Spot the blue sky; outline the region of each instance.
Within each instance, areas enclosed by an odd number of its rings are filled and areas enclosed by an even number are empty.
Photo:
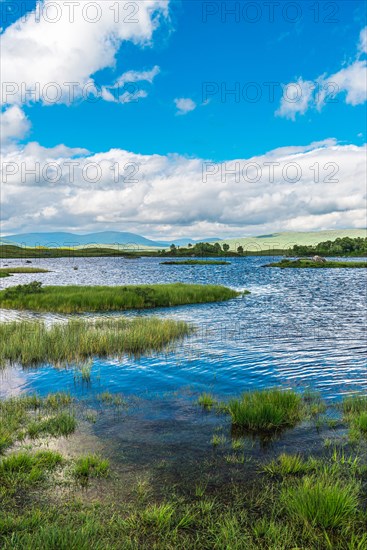
[[[362,34],[366,24],[365,4],[359,1],[325,2],[277,2],[273,7],[273,21],[266,2],[239,2],[240,10],[239,21],[224,11],[234,7],[235,2],[207,2],[185,0],[166,3],[167,10],[153,29],[140,29],[140,37],[123,39],[113,52],[114,61],[90,63],[98,69],[85,74],[79,66],[82,79],[91,78],[98,89],[115,94],[114,82],[130,71],[135,73],[137,81],[131,85],[125,75],[124,90],[133,89],[143,96],[135,102],[120,102],[103,99],[91,102],[78,97],[73,102],[61,101],[47,106],[44,101],[3,101],[3,115],[6,120],[6,109],[16,105],[21,111],[12,135],[10,113],[4,125],[7,145],[24,151],[31,142],[47,149],[63,145],[70,149],[69,156],[75,156],[77,148],[81,148],[97,155],[114,149],[146,156],[171,154],[190,159],[209,159],[217,162],[258,157],[282,147],[290,151],[296,147],[332,139],[340,146],[363,146],[366,136],[365,92],[361,90],[366,73]],[[56,77],[51,68],[58,63],[68,78],[66,63],[75,58],[72,48],[67,53],[68,33],[74,29],[71,23],[65,30],[60,48],[51,43],[55,53],[47,58],[44,53],[48,46],[39,25],[40,44],[36,50],[44,55],[37,66],[36,54],[17,65],[20,82],[30,82],[33,62],[36,76],[49,64],[50,82]],[[310,86],[318,82],[321,89],[336,81],[339,89],[333,101],[319,101],[312,91],[305,102],[292,110],[294,103],[284,102],[284,85],[296,83],[305,98]],[[6,2],[0,2],[3,19],[5,72],[8,52],[12,52],[14,43],[24,55],[28,49],[21,40],[30,36],[26,24],[19,33],[13,33],[17,17],[5,16]],[[139,224],[122,214],[111,222],[83,221],[85,228],[101,229],[121,227],[139,230]],[[154,221],[145,220],[141,229],[151,233],[171,231],[173,222],[157,215]],[[214,220],[198,219],[196,231],[207,229],[211,232],[221,231],[222,213],[216,227],[208,227]],[[85,48],[85,64],[94,61],[88,43],[95,46],[95,42],[81,41],[77,48]],[[236,101],[234,94],[222,95],[221,90],[231,90],[238,86],[242,94]],[[34,11],[35,1],[22,2],[18,4]],[[205,97],[206,83],[212,83],[216,90]],[[35,227],[34,212],[25,227]],[[269,82],[275,86],[274,99],[270,97]],[[262,227],[271,227],[271,220],[263,219]],[[181,219],[177,221],[177,231],[184,232]],[[255,92],[261,96],[257,101],[250,101]],[[352,67],[354,71],[346,76],[343,71]],[[51,213],[56,206],[44,206]],[[96,56],[103,57],[102,52],[96,50]],[[283,228],[293,228],[288,222]],[[54,222],[61,229],[60,220]],[[257,230],[251,223],[250,231]],[[350,223],[349,219],[337,224]],[[250,22],[257,15],[258,21]],[[67,226],[75,227],[75,221]],[[69,79],[75,80],[75,73]]]
[[[157,30],[152,47],[141,48],[129,43],[122,44],[117,56],[115,69],[101,70],[96,77],[97,83],[110,80],[127,70],[146,70],[157,64],[162,71],[148,91],[149,95],[136,103],[116,104],[101,101],[97,104],[84,101],[72,106],[56,105],[46,108],[40,104],[27,107],[25,111],[32,121],[31,139],[48,146],[54,146],[61,142],[71,147],[84,147],[92,151],[99,151],[117,147],[145,154],[158,154],[176,153],[220,160],[261,154],[272,149],[289,145],[301,145],[333,136],[341,142],[361,144],[365,137],[364,105],[353,107],[345,104],[342,97],[338,97],[336,103],[326,105],[321,113],[314,109],[292,121],[275,115],[281,96],[280,84],[290,82],[299,77],[311,80],[324,73],[332,74],[338,71],[344,62],[355,55],[358,36],[365,23],[364,3],[351,1],[335,3],[339,10],[334,14],[331,6],[327,9],[320,4],[320,22],[315,22],[316,12],[311,10],[312,2],[301,2],[299,15],[289,7],[288,18],[297,20],[296,24],[288,21],[282,11],[288,2],[274,8],[274,22],[270,21],[270,14],[263,2],[258,2],[258,12],[250,9],[242,14],[239,23],[229,14],[226,21],[221,21],[221,2],[217,3],[218,13],[211,15],[212,6],[196,0],[187,0],[172,4],[172,22]],[[176,116],[174,98],[187,96],[200,105],[203,99],[203,88],[206,82],[214,82],[231,90],[239,83],[245,94],[238,103],[232,94],[222,98],[220,90],[212,95],[209,103],[184,116]],[[276,82],[274,103],[269,99],[270,91],[267,82]],[[263,96],[256,102],[250,101],[256,92]],[[257,16],[261,19],[253,24],[248,20]],[[207,11],[207,22],[202,21]],[[228,9],[234,5],[228,1]]]

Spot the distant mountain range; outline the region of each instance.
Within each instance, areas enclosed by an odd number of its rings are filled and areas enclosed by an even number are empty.
[[[222,240],[218,238],[207,238],[197,241],[186,238],[175,239],[171,241],[155,241],[144,237],[140,235],[128,232],[106,231],[107,232],[91,233],[83,235],[65,232],[35,233],[29,233],[9,235],[0,238],[2,243],[15,244],[30,247],[42,246],[43,247],[58,247],[96,245],[126,245],[144,247],[166,248],[173,244],[177,246],[185,246],[189,243],[195,244],[197,242],[214,242]]]
[[[240,244],[245,250],[288,249],[296,244],[301,245],[313,245],[328,240],[334,240],[339,237],[367,237],[366,229],[340,229],[309,232],[285,232],[262,235],[222,239],[218,238],[204,238],[197,240],[185,238],[157,241],[130,232],[108,231],[81,235],[67,232],[29,233],[11,235],[0,237],[0,243],[16,244],[28,247],[59,247],[94,246],[126,246],[130,248],[167,248],[172,244],[179,246],[185,246],[189,243],[206,242],[215,242],[226,243],[230,245],[231,250],[236,250]]]

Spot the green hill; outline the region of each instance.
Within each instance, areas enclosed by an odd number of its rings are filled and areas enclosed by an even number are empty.
[[[286,232],[255,236],[233,238],[220,241],[220,244],[226,243],[230,245],[230,250],[237,250],[237,246],[242,246],[245,251],[263,251],[267,250],[271,251],[275,249],[280,250],[287,250],[291,248],[295,245],[314,245],[329,240],[333,241],[338,238],[349,237],[357,238],[358,237],[367,237],[367,229],[343,229],[339,230],[328,230],[313,232]]]

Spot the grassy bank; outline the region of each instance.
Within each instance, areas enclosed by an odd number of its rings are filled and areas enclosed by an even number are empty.
[[[172,261],[167,261],[161,262],[161,265],[230,265],[231,262],[218,260],[190,260],[180,261],[170,260]]]
[[[182,321],[162,320],[155,318],[138,318],[129,320],[121,319],[103,319],[94,321],[80,320],[75,320],[47,327],[43,322],[31,321],[0,323],[0,367],[10,363],[19,363],[26,366],[44,363],[62,364],[82,361],[95,356],[105,357],[114,356],[125,353],[134,354],[140,354],[164,349],[168,344],[189,334],[193,330],[188,324]]]
[[[350,261],[346,262],[340,261],[333,261],[317,262],[310,260],[306,259],[294,260],[288,260],[284,259],[279,262],[276,262],[268,264],[264,267],[294,268],[367,268],[367,261]]]
[[[42,288],[34,283],[29,285],[22,285],[0,292],[0,307],[14,309],[66,313],[109,311],[119,311],[131,309],[144,309],[221,301],[233,298],[241,294],[234,290],[222,286],[185,284],[180,283],[161,285],[117,286],[113,287],[99,286],[51,286]]]

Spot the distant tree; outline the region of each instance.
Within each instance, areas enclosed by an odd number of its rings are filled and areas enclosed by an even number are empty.
[[[176,246],[175,244],[171,244],[170,247],[170,249],[171,253],[175,254],[177,250]]]
[[[225,243],[224,242],[223,247],[224,252],[228,252],[230,248],[230,245],[229,245]]]
[[[239,254],[243,254],[244,252],[244,250],[242,246],[241,245],[237,247],[237,251]]]
[[[191,248],[192,246],[192,244],[190,243],[188,243],[188,248]]]

